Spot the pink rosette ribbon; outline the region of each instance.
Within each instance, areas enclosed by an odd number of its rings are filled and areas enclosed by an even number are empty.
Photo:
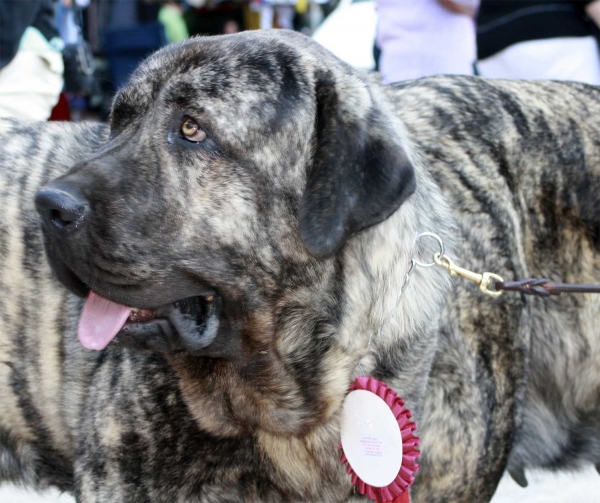
[[[410,411],[404,407],[405,402],[398,396],[396,392],[381,381],[368,377],[358,377],[348,391],[363,390],[369,391],[380,397],[391,409],[398,423],[401,433],[403,449],[402,462],[399,473],[390,485],[383,487],[373,487],[361,480],[351,467],[340,445],[342,452],[341,463],[348,465],[346,471],[351,476],[352,484],[356,485],[360,494],[365,495],[379,503],[400,503],[409,502],[408,489],[414,482],[414,474],[418,471],[419,467],[417,463],[420,453],[417,448],[421,442],[414,432],[417,428],[416,424],[411,420],[412,415]]]

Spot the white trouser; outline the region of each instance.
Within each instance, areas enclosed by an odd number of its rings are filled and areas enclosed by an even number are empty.
[[[475,22],[470,16],[453,12],[444,7],[439,0],[377,0],[378,18],[378,44],[381,49],[380,70],[385,82],[390,83],[439,74],[459,74],[472,75],[476,56]],[[472,0],[471,5],[476,7],[478,2]]]
[[[590,35],[589,37],[567,37],[528,41],[515,44],[508,47],[496,54],[477,63],[478,70],[482,76],[492,78],[566,80],[577,81],[600,86],[600,56],[596,39]]]

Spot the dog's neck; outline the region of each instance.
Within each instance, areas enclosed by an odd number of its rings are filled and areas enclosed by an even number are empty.
[[[399,297],[413,258],[417,252],[427,262],[437,250],[434,240],[415,240],[417,234],[427,231],[436,232],[442,239],[448,251],[452,253],[454,237],[450,212],[439,189],[428,174],[419,159],[414,158],[417,177],[417,189],[414,195],[389,219],[355,237],[345,251],[345,263],[355,262],[355,267],[348,268],[353,272],[345,278],[347,307],[343,325],[339,329],[339,342],[355,359],[351,372],[372,375],[385,380],[418,409],[426,382],[429,365],[435,351],[436,341],[435,330],[439,323],[450,281],[446,272],[438,267],[429,268],[415,267],[399,302]]]

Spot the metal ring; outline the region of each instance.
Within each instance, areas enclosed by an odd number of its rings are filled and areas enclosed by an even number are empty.
[[[415,240],[418,244],[419,239],[425,237],[429,237],[435,239],[438,243],[440,247],[440,255],[441,257],[445,255],[445,247],[441,238],[437,234],[430,232],[422,232],[416,236]],[[435,260],[430,263],[425,263],[418,260],[417,258],[414,258],[416,265],[426,268],[436,265]],[[418,248],[416,252],[415,257],[418,255]]]

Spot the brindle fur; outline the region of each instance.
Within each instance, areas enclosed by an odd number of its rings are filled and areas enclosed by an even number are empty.
[[[538,300],[507,294],[495,300],[482,296],[474,285],[458,280],[451,284],[443,270],[416,268],[399,307],[395,308],[419,231],[438,232],[458,263],[476,271],[490,270],[508,278],[540,277],[579,284],[600,281],[600,89],[573,83],[488,81],[476,78],[438,77],[387,87],[347,67],[312,42],[293,33],[257,33],[193,40],[161,50],[142,65],[114,102],[111,140],[107,126],[3,122],[0,127],[0,479],[41,487],[52,485],[74,493],[80,503],[342,501],[358,500],[339,460],[339,409],[358,366],[396,389],[415,413],[422,442],[421,470],[411,493],[415,503],[489,501],[505,469],[577,467],[586,462],[600,463],[600,300],[591,294]],[[179,275],[217,287],[224,297],[224,328],[217,353],[200,358],[181,351],[141,351],[122,341],[99,353],[82,349],[75,332],[82,301],[59,284],[46,260],[33,199],[38,188],[75,166],[64,179],[83,184],[99,204],[87,231],[50,257],[58,272],[64,259],[103,294],[141,305],[176,300]],[[169,140],[183,112],[199,119],[213,141],[195,150]],[[355,178],[367,170],[385,170],[393,163],[404,178],[396,195],[366,176],[367,193]],[[142,287],[133,294],[118,286],[107,293],[106,278]],[[424,256],[435,251],[434,243],[421,242]],[[339,210],[347,195],[357,206]],[[329,221],[341,213],[341,228]],[[383,181],[393,186],[396,171]]]

